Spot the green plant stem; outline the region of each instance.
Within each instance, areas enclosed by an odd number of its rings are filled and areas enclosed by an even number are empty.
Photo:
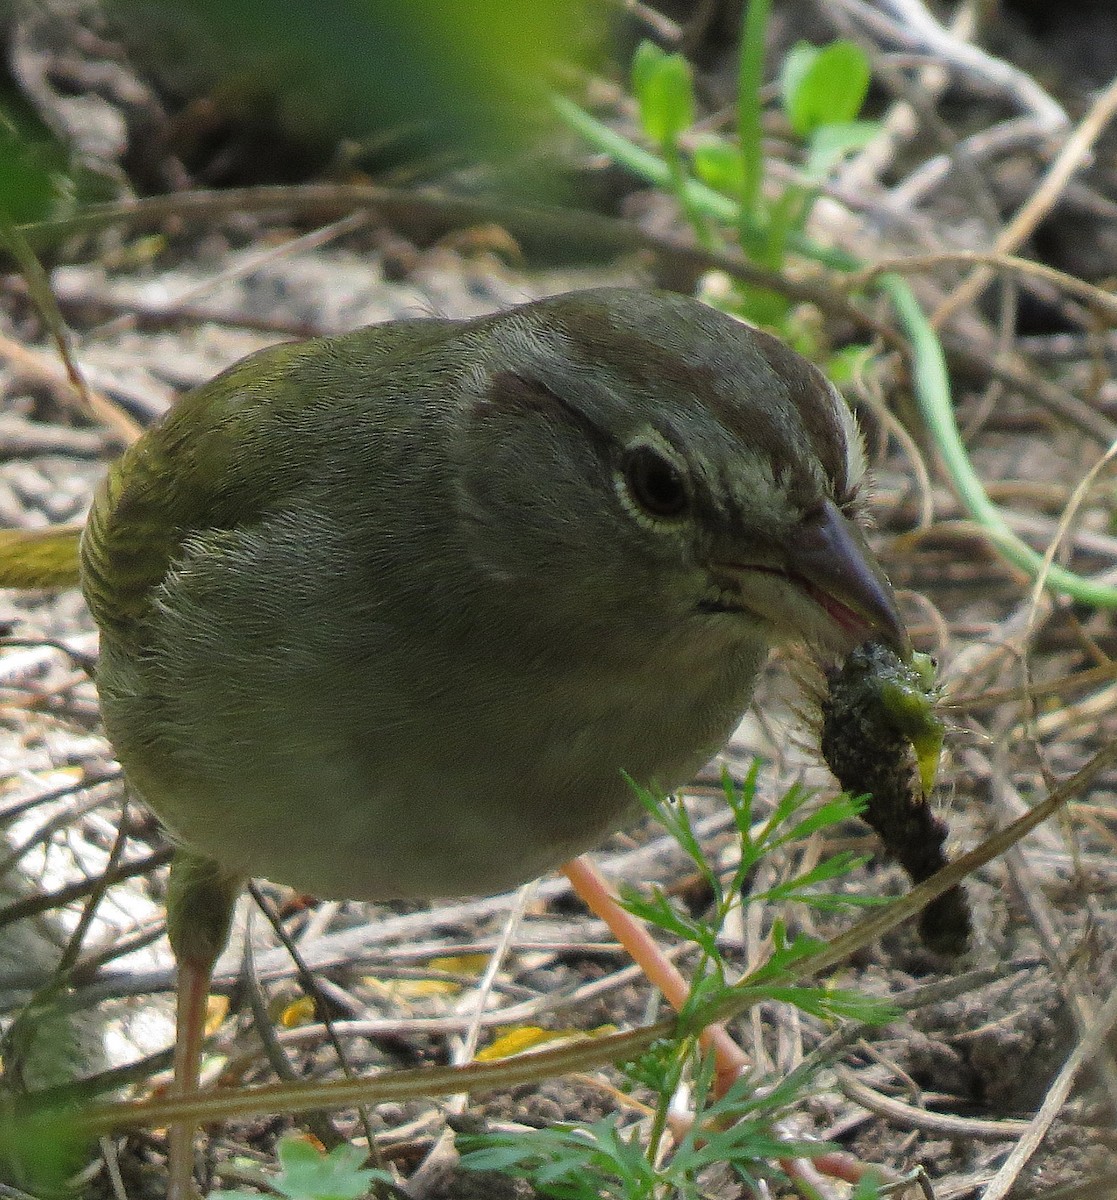
[[[675,1070],[670,1080],[671,1086],[661,1089],[648,1136],[646,1156],[649,1162],[653,1164],[657,1161],[668,1127],[670,1116],[670,1105],[682,1075],[683,1066],[693,1053],[696,1046],[696,1038],[686,1037],[679,1042],[674,1063]]]
[[[713,250],[715,245],[713,236],[708,227],[702,210],[693,203],[688,187],[688,179],[682,156],[676,143],[668,142],[662,148],[665,162],[667,166],[671,190],[692,229],[699,244],[703,249]]]
[[[877,285],[889,298],[910,344],[913,387],[920,412],[940,453],[952,487],[969,515],[987,536],[996,553],[1035,580],[1043,573],[1046,588],[1079,602],[1106,609],[1117,608],[1117,589],[1052,564],[1045,571],[1045,558],[1012,533],[996,505],[989,498],[971,463],[954,415],[949,378],[941,343],[905,279],[890,273],[877,279]],[[554,98],[555,108],[566,122],[600,150],[656,187],[674,190],[667,165],[653,153],[643,149],[564,98]],[[737,202],[692,179],[685,185],[690,204],[713,219],[748,230],[745,244],[755,244],[764,234],[757,222]],[[800,232],[790,232],[787,246],[805,257],[841,272],[864,270],[864,265],[843,250],[817,245]]]
[[[738,136],[743,165],[743,180],[740,206],[742,245],[748,245],[747,236],[752,233],[758,221],[764,166],[761,118],[761,91],[763,80],[767,29],[771,0],[749,0],[742,16],[742,28],[738,75]]]
[[[895,275],[884,275],[878,285],[888,295],[911,342],[914,392],[922,415],[931,432],[952,485],[962,503],[1003,557],[1035,579],[1045,567],[1045,558],[1013,534],[984,489],[964,445],[950,401],[950,386],[943,347],[906,281]],[[1117,589],[1081,577],[1056,564],[1047,564],[1045,583],[1050,590],[1068,595],[1076,601],[1103,608],[1117,608]]]

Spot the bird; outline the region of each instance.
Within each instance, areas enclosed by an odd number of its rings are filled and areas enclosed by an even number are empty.
[[[773,336],[686,296],[634,287],[568,292],[473,320],[409,319],[261,350],[184,396],[116,462],[97,492],[84,528],[0,537],[0,584],[78,579],[101,636],[96,680],[106,732],[131,786],[158,816],[179,848],[168,894],[168,926],[179,969],[178,1087],[196,1087],[202,1004],[242,881],[259,876],[322,897],[388,901],[496,893],[543,873],[595,846],[637,809],[631,782],[672,791],[723,746],[748,706],[770,648],[797,641],[826,662],[873,638],[909,660],[913,650],[892,589],[865,536],[866,454],[846,400],[818,369]],[[189,1194],[191,1130],[172,1141],[172,1197]]]

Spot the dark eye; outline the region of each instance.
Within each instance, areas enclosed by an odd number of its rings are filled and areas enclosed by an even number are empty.
[[[631,449],[626,455],[624,462],[624,477],[627,488],[635,502],[650,515],[663,518],[679,516],[687,509],[689,498],[683,474],[672,462],[650,447],[642,446]]]

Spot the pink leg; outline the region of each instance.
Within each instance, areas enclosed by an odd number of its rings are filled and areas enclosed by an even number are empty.
[[[618,903],[604,878],[586,858],[580,857],[563,864],[562,870],[586,905],[605,922],[624,948],[676,1010],[680,1012],[689,993],[689,984],[663,952],[644,926]],[[704,1030],[700,1036],[700,1043],[715,1054],[715,1094],[722,1096],[747,1067],[748,1061],[741,1049],[722,1026],[714,1025]]]
[[[205,1032],[206,1005],[212,972],[212,962],[183,960],[178,963],[175,1054],[173,1092],[177,1095],[185,1095],[197,1091],[200,1077],[200,1064]],[[193,1181],[195,1124],[191,1123],[173,1124],[169,1129],[168,1200],[191,1200],[194,1195]]]

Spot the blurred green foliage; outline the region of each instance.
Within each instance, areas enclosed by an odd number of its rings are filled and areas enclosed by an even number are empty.
[[[73,1194],[66,1182],[88,1161],[90,1137],[81,1130],[74,1111],[61,1108],[49,1111],[33,1110],[18,1097],[2,1094],[0,1098],[0,1181],[40,1200]]]
[[[105,0],[106,9],[137,64],[165,91],[187,100],[205,96],[216,106],[268,114],[286,134],[307,144],[349,141],[359,147],[402,136],[411,154],[492,159],[537,143],[552,119],[543,94],[557,63],[587,62],[601,41],[600,17],[591,19],[585,0],[556,4],[540,0],[473,0],[435,4],[400,0]]]
[[[39,121],[15,92],[0,88],[0,211],[15,223],[42,219],[55,213],[59,204],[70,190],[67,151]]]

